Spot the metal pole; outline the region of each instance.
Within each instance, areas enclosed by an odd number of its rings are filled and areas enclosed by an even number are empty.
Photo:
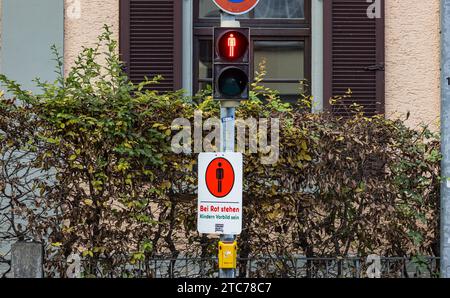
[[[441,222],[440,239],[441,243],[440,248],[440,260],[441,277],[446,278],[450,278],[450,83],[449,79],[450,75],[450,0],[441,0],[441,45],[442,50],[441,61],[441,88],[442,92],[441,109],[441,133],[442,161],[441,165],[442,169],[441,200],[441,212],[440,216]]]
[[[239,102],[221,102],[221,139],[220,146],[222,152],[234,152],[235,142],[235,109],[239,104]],[[240,26],[239,22],[235,20],[235,16],[221,12],[221,27],[238,27]],[[236,269],[219,269],[219,278],[236,278]],[[220,235],[220,241],[225,242],[234,242],[236,238],[235,235]]]
[[[221,107],[221,152],[234,152],[235,136],[235,107]],[[236,269],[219,269],[219,278],[235,278],[236,273]],[[235,235],[220,235],[220,241],[225,242],[235,242]]]

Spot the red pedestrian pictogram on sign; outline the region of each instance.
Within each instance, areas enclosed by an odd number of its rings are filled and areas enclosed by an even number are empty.
[[[235,175],[234,170],[231,164],[227,159],[223,158],[216,158],[210,162],[207,168],[205,178],[207,187],[210,193],[217,198],[221,198],[226,197],[230,193],[233,188],[235,179]]]

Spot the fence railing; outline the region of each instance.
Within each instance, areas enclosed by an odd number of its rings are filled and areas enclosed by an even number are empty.
[[[159,257],[141,261],[131,264],[128,257],[113,256],[115,258],[103,259],[83,258],[78,255],[72,255],[67,261],[61,260],[57,261],[51,257],[47,256],[47,261],[42,259],[42,245],[34,243],[23,243],[13,247],[11,254],[0,256],[0,277],[13,277],[12,273],[21,274],[31,268],[44,270],[28,273],[32,276],[59,277],[90,277],[113,278],[121,277],[136,278],[218,278],[217,258],[180,257],[176,258]],[[325,258],[321,257],[309,258],[303,256],[289,257],[270,256],[266,257],[257,256],[238,259],[237,276],[241,278],[436,278],[440,276],[439,257],[416,257],[412,258],[394,257],[381,257],[372,255],[368,257]],[[15,261],[11,262],[11,256],[15,255]]]
[[[241,278],[435,278],[439,277],[439,258],[433,257],[424,257],[412,259],[397,257],[383,257],[359,258],[355,257],[343,258],[313,258],[297,257],[293,258],[277,257],[254,257],[256,258],[238,259],[237,276]],[[139,262],[133,265],[125,265],[121,267],[117,267],[112,270],[99,264],[84,264],[82,270],[86,276],[110,278],[114,277],[155,278],[218,278],[217,262],[216,258],[160,258]]]

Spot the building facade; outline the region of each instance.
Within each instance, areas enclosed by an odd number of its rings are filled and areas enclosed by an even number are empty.
[[[362,104],[368,114],[383,113],[389,118],[403,117],[410,112],[408,124],[413,127],[423,123],[437,129],[440,110],[440,0],[399,0],[261,0],[254,11],[239,18],[243,26],[252,27],[253,69],[257,69],[260,62],[265,61],[268,72],[263,84],[278,90],[285,99],[293,99],[298,91],[300,79],[307,81],[315,102],[313,110],[333,109],[336,114],[342,113],[338,108],[329,106],[328,99],[334,95],[341,95],[349,88],[353,93],[351,101]],[[1,51],[0,72],[11,74],[12,78],[24,83],[34,77],[43,74],[50,78],[54,66],[48,56],[51,41],[59,46],[64,55],[65,71],[70,69],[76,56],[84,46],[93,46],[104,24],[109,24],[120,43],[120,51],[131,79],[136,82],[160,73],[166,79],[158,86],[162,91],[184,88],[189,95],[211,83],[212,27],[219,25],[219,11],[211,0],[1,0]]]

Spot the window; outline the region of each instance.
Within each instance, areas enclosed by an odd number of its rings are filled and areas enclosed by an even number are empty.
[[[259,4],[250,12],[244,15],[238,16],[238,18],[243,19],[304,19],[304,1],[294,0],[261,0]],[[217,6],[210,0],[200,0],[199,13],[200,18],[217,18],[220,16],[220,12]]]
[[[344,109],[354,103],[363,105],[367,116],[384,112],[384,17],[385,1],[381,0],[382,17],[374,19],[367,18],[367,0],[260,0],[258,6],[248,14],[239,17],[242,26],[252,28],[252,41],[251,46],[254,51],[254,59],[250,64],[254,70],[261,61],[266,60],[268,73],[263,83],[267,86],[280,91],[283,99],[296,99],[300,80],[305,79],[310,83],[316,106],[315,111],[327,109],[338,115],[344,115],[345,110],[338,105],[330,106],[328,100],[331,96],[344,94],[348,89],[352,89],[352,97],[341,102]],[[120,52],[130,78],[135,83],[141,82],[145,76],[150,78],[156,75],[164,75],[165,81],[153,88],[162,91],[177,90],[183,86],[191,91],[196,92],[212,83],[212,27],[220,25],[219,10],[211,0],[120,0]],[[311,25],[311,16],[314,12],[314,25]],[[310,69],[314,58],[314,70]],[[311,83],[311,71],[315,80]],[[191,22],[194,24],[182,27]]]
[[[152,78],[158,75],[162,75],[163,79],[160,83],[152,86],[151,88],[161,92],[177,90],[182,87],[182,1],[178,0],[120,0],[120,39],[119,37],[121,58],[125,65],[125,69],[131,81],[137,84],[143,81],[145,77]]]
[[[384,66],[385,51],[384,46],[385,37],[384,32],[384,13],[385,1],[381,0],[381,18],[367,18],[367,11],[368,3],[363,0],[350,1],[346,0],[331,0],[324,2],[324,98],[327,99],[333,96],[342,96],[349,88],[352,92],[352,97],[339,101],[339,104],[330,105],[328,100],[324,101],[325,108],[340,116],[349,116],[349,106],[355,103],[364,107],[365,115],[370,116],[378,114],[384,114],[385,83]]]
[[[251,65],[253,71],[257,70],[260,63],[265,61],[267,68],[267,74],[263,83],[267,87],[279,90],[282,98],[286,100],[295,100],[299,91],[300,81],[309,79],[311,70],[310,37],[310,0],[261,0],[257,7],[249,13],[238,17],[242,26],[252,28],[252,47],[254,55]],[[205,88],[212,83],[212,27],[220,26],[220,12],[216,5],[210,0],[195,0],[194,13],[194,75],[196,79],[194,83],[194,92]]]
[[[33,81],[37,76],[43,81],[48,81],[52,82],[57,78],[54,69],[55,63],[52,61],[54,58],[50,51],[50,46],[55,45],[61,53],[64,43],[64,6],[62,1],[56,0],[43,0],[39,1],[19,0],[12,1],[3,1],[3,7],[0,7],[0,22],[2,25],[0,29],[1,42],[0,59],[0,72],[21,84],[23,88],[31,91],[40,92],[40,88],[37,88]]]

